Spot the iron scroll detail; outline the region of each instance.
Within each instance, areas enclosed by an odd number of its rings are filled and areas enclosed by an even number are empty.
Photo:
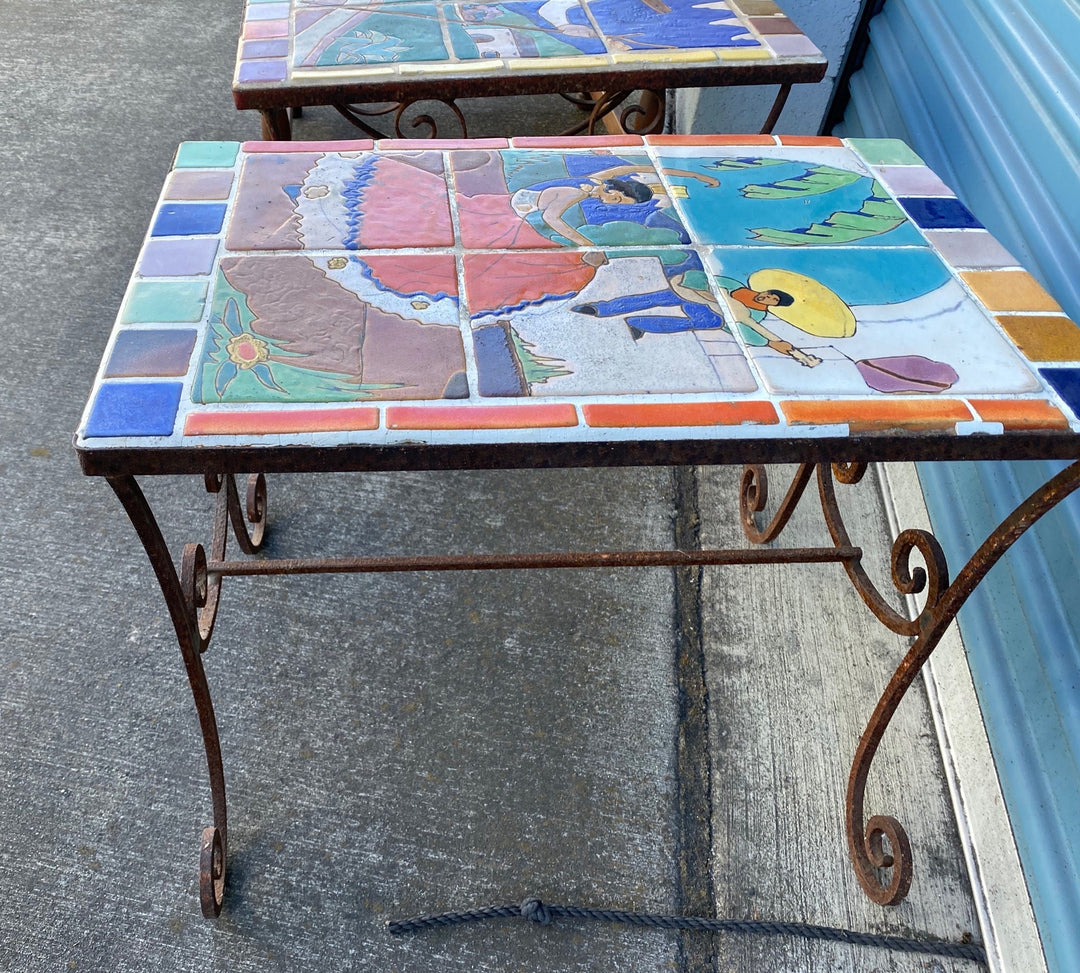
[[[891,607],[867,575],[859,556],[841,561],[855,590],[880,621],[893,632],[915,638],[878,701],[858,743],[850,771],[845,806],[845,823],[849,853],[857,879],[867,896],[880,905],[896,905],[907,896],[913,876],[913,858],[910,840],[902,824],[890,814],[865,815],[865,790],[870,768],[882,739],[902,699],[965,602],[993,566],[1020,537],[1047,512],[1080,487],[1080,462],[1074,462],[1037,489],[999,524],[951,581],[945,554],[936,538],[929,531],[910,529],[899,532],[891,548],[891,582],[902,596],[922,594],[923,602],[914,619],[908,619]],[[745,468],[740,489],[740,506],[745,534],[754,544],[770,542],[783,530],[808,481],[810,466],[801,466],[779,510],[765,528],[757,528],[755,516],[766,508],[768,492],[765,468],[753,465]],[[860,463],[819,464],[817,468],[820,501],[833,544],[854,551],[836,500],[834,481],[852,485],[861,481],[867,467]]]

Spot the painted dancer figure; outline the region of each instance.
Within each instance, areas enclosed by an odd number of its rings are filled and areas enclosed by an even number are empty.
[[[624,317],[631,335],[636,342],[648,334],[670,334],[694,330],[721,330],[732,333],[723,309],[709,287],[705,272],[698,270],[687,270],[670,278],[668,288],[573,306],[571,310],[580,314],[599,317]],[[739,287],[729,293],[748,311],[745,315],[737,312],[736,323],[741,338],[749,346],[768,347],[809,367],[820,364],[821,359],[802,351],[773,333],[760,322],[770,308],[792,306],[795,298],[781,290],[754,291],[745,287]],[[638,314],[658,308],[669,308],[676,313],[660,314]]]
[[[681,224],[669,214],[671,204],[654,173],[639,166],[625,164],[534,184],[516,191],[511,197],[511,206],[521,218],[526,219],[535,213],[541,226],[577,245],[588,246],[594,243],[578,229],[567,222],[565,216],[572,207],[579,206],[587,226],[599,226],[614,220],[630,221],[647,227],[671,229],[681,243],[689,243],[689,237]],[[672,169],[670,174],[696,178],[709,186],[719,186],[719,181],[713,177]]]

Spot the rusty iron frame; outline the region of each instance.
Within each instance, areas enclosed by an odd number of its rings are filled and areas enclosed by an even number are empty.
[[[662,102],[667,92],[683,88],[701,88],[776,85],[779,89],[760,134],[771,134],[794,84],[814,84],[825,76],[828,61],[822,56],[787,62],[728,62],[712,64],[630,64],[601,68],[548,70],[542,63],[532,70],[455,75],[388,77],[363,81],[316,79],[292,79],[288,81],[235,83],[232,96],[238,109],[260,111],[262,139],[287,141],[292,138],[292,117],[299,117],[305,107],[332,106],[372,138],[389,137],[369,124],[367,117],[396,113],[394,134],[403,138],[401,124],[403,112],[420,102],[437,102],[452,107],[464,132],[465,124],[457,103],[459,99],[540,95],[561,95],[573,101],[576,96],[565,93],[590,93],[581,106],[591,112],[598,102],[614,97],[621,101],[636,91]],[[607,111],[598,114],[584,127],[569,130],[594,132]],[[437,137],[435,122],[429,118],[410,127],[428,127],[430,137]],[[637,119],[631,131],[637,135],[654,132]],[[643,99],[641,106],[647,114],[651,111]]]
[[[1080,461],[1073,462],[1036,491],[1003,520],[950,582],[947,562],[939,542],[927,530],[901,530],[891,549],[891,578],[899,596],[922,595],[923,606],[913,620],[892,607],[863,568],[863,550],[852,543],[837,502],[836,483],[855,485],[865,476],[867,462],[802,461],[777,509],[762,527],[757,520],[768,508],[769,482],[765,465],[744,465],[739,491],[740,524],[752,547],[703,550],[620,551],[513,554],[225,559],[230,525],[241,551],[249,555],[260,551],[267,519],[266,481],[262,474],[249,475],[243,507],[233,472],[204,475],[206,489],[216,495],[209,555],[201,544],[189,543],[182,548],[179,570],[134,474],[110,473],[106,477],[122,503],[150,559],[170,613],[198,713],[209,773],[214,825],[204,829],[200,853],[200,900],[205,917],[219,915],[225,888],[227,841],[225,782],[216,720],[201,657],[211,642],[224,577],[373,572],[511,570],[553,568],[693,566],[792,563],[840,563],[864,603],[891,632],[914,639],[876,705],[857,746],[851,767],[845,804],[848,850],[857,879],[866,894],[880,905],[896,905],[908,894],[913,874],[913,856],[907,832],[894,816],[878,814],[865,818],[865,788],[872,762],[893,714],[962,605],[997,561],[1037,520],[1080,487]],[[781,535],[816,475],[821,508],[833,545],[804,548],[768,547]]]
[[[647,135],[661,133],[665,123],[667,99],[665,89],[618,89],[604,92],[573,94],[562,94],[564,98],[587,113],[587,117],[559,134],[563,137],[585,134],[592,136],[605,127],[610,117],[625,134]],[[409,110],[423,103],[442,104],[452,113],[459,132],[453,137],[468,138],[468,128],[464,113],[454,98],[423,97],[393,102],[381,107],[370,107],[345,101],[335,101],[330,104],[340,115],[371,138],[441,138],[438,123],[432,114],[424,111],[407,119]],[[291,139],[291,125],[288,109],[262,109],[262,138],[273,140]],[[790,95],[792,83],[783,83],[779,89],[759,134],[771,134]],[[392,115],[393,131],[384,131],[372,126],[371,119]],[[616,115],[614,110],[629,100],[629,104]],[[299,115],[302,109],[293,108],[293,117]]]

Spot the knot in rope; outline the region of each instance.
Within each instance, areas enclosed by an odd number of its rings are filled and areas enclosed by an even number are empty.
[[[537,898],[533,897],[528,897],[521,902],[520,911],[520,915],[524,918],[544,926],[549,925],[552,920],[551,914],[547,907]]]

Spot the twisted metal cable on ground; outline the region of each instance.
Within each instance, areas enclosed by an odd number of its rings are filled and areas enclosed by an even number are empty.
[[[549,905],[531,896],[518,905],[493,906],[389,921],[386,926],[391,934],[398,935],[495,918],[522,918],[547,926],[556,918],[590,919],[655,928],[790,936],[907,952],[973,960],[986,964],[985,948],[979,944],[872,934],[803,923],[656,915],[621,910]]]

